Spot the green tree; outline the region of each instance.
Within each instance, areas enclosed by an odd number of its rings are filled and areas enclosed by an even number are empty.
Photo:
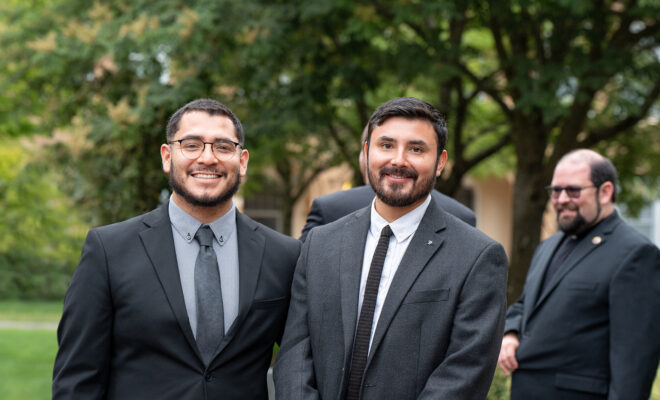
[[[75,209],[71,209],[71,201],[59,188],[49,167],[35,159],[33,154],[42,152],[39,140],[21,145],[15,139],[3,141],[3,145],[0,149],[0,218],[3,222],[0,226],[0,298],[59,298],[63,295],[79,255],[85,231],[85,227]]]
[[[496,171],[508,166],[515,168],[514,232],[508,296],[511,302],[520,293],[531,257],[540,240],[541,217],[547,200],[543,187],[549,183],[554,166],[561,156],[576,147],[602,147],[609,151],[627,178],[630,170],[648,174],[640,180],[648,184],[658,181],[657,123],[660,65],[658,61],[660,3],[647,1],[621,1],[573,2],[562,0],[534,0],[426,2],[382,1],[286,2],[264,4],[264,21],[259,23],[256,53],[251,63],[262,73],[246,75],[265,92],[262,97],[275,97],[281,92],[300,100],[291,100],[303,121],[300,128],[332,137],[345,160],[355,167],[360,132],[374,107],[396,95],[417,95],[432,102],[449,115],[451,140],[449,146],[452,165],[438,184],[447,194],[456,192],[464,175],[480,164]],[[622,149],[608,150],[622,143]],[[637,161],[648,156],[649,161]]]

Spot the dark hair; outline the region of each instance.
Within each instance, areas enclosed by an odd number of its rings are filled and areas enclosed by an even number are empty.
[[[412,97],[399,97],[390,100],[378,107],[371,117],[368,123],[368,132],[366,140],[369,145],[371,136],[375,127],[379,126],[386,122],[389,118],[396,117],[401,117],[409,119],[417,119],[426,120],[431,123],[437,135],[438,149],[438,157],[444,149],[447,141],[448,134],[446,120],[432,105],[422,100]]]
[[[239,143],[243,146],[244,144],[244,135],[242,126],[240,121],[232,111],[225,105],[213,99],[197,99],[190,102],[179,109],[171,116],[168,122],[166,130],[166,137],[168,141],[172,140],[178,130],[181,119],[186,112],[199,111],[204,112],[212,116],[219,115],[228,117],[232,122],[235,128],[235,133]]]
[[[617,171],[612,162],[608,159],[603,157],[602,159],[593,161],[589,164],[590,168],[590,178],[594,186],[599,187],[604,183],[609,181],[613,184],[614,188],[611,198],[612,203],[616,202],[616,189]]]

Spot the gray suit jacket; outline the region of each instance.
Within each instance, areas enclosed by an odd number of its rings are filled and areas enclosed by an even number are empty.
[[[149,213],[120,223],[90,230],[86,240],[80,263],[75,272],[65,298],[63,314],[58,330],[59,351],[55,361],[53,384],[53,399],[170,399],[174,400],[225,399],[267,399],[266,374],[271,361],[273,344],[280,339],[285,323],[294,268],[300,249],[299,241],[275,232],[239,213],[236,218],[239,261],[239,313],[217,350],[215,358],[207,369],[200,357],[187,315],[176,259],[167,204]]]
[[[362,387],[362,400],[446,399],[484,399],[490,386],[499,350],[504,319],[507,261],[503,248],[485,235],[443,211],[432,200],[395,274],[375,330]],[[339,400],[345,388],[357,319],[358,297],[365,242],[370,223],[370,208],[366,207],[330,224],[312,230],[304,244],[294,278],[291,303],[285,333],[275,367],[276,398],[283,400],[312,399]]]
[[[592,399],[599,395],[608,399],[642,400],[648,398],[660,355],[660,250],[624,222],[616,212],[599,224],[580,241],[554,275],[545,291],[541,293],[541,282],[553,253],[564,235],[561,231],[541,243],[534,255],[522,295],[508,310],[505,330],[518,332],[520,343],[516,355],[520,367],[514,374],[514,386],[516,385],[516,374],[541,373],[550,381],[545,398],[563,398],[559,393]],[[520,393],[521,399],[540,395],[538,387],[513,387],[513,392]],[[552,395],[553,386],[560,391]]]
[[[314,227],[330,223],[357,210],[370,205],[375,196],[375,193],[370,185],[363,185],[347,190],[340,191],[317,197],[313,202],[300,238],[304,242],[310,230]],[[468,208],[454,199],[443,194],[434,189],[431,193],[434,200],[442,209],[462,220],[472,226],[476,226],[476,218],[474,213]]]

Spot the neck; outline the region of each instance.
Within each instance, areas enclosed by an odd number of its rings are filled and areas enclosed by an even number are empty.
[[[172,201],[178,206],[184,211],[201,222],[207,224],[213,222],[227,213],[232,208],[232,200],[230,199],[218,205],[208,207],[195,205],[191,204],[181,197],[175,192],[172,197]]]
[[[399,207],[391,206],[386,204],[376,197],[375,202],[375,208],[379,215],[385,219],[386,221],[390,223],[396,220],[423,204],[427,197],[424,197],[416,202],[407,206]]]

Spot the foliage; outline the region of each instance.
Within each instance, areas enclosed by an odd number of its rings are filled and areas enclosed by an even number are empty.
[[[0,298],[58,298],[63,295],[78,257],[84,233],[84,229],[74,209],[70,208],[70,201],[59,189],[48,166],[31,160],[30,151],[38,152],[35,142],[26,147],[19,144],[14,140],[7,140],[0,149],[0,218],[3,222],[0,226]]]
[[[157,157],[167,117],[177,108],[195,97],[213,97],[229,104],[246,123],[247,146],[252,154],[246,193],[261,189],[281,196],[285,222],[310,181],[326,168],[345,162],[353,167],[359,182],[357,160],[361,131],[375,107],[394,96],[411,95],[424,98],[448,115],[450,164],[438,185],[449,194],[456,193],[465,174],[503,174],[515,169],[514,231],[509,292],[510,301],[520,292],[531,256],[539,241],[541,218],[547,199],[543,190],[559,157],[576,147],[594,147],[613,155],[622,172],[622,200],[637,208],[655,194],[638,190],[645,185],[658,186],[658,97],[660,93],[659,26],[660,4],[651,1],[481,0],[434,2],[394,0],[319,1],[197,0],[184,3],[161,0],[90,2],[79,0],[12,1],[0,4],[0,55],[9,62],[0,65],[0,130],[3,137],[45,133],[54,139],[48,160],[60,166],[66,177],[60,187],[87,211],[86,217],[93,225],[123,219],[156,206],[168,186]]]

